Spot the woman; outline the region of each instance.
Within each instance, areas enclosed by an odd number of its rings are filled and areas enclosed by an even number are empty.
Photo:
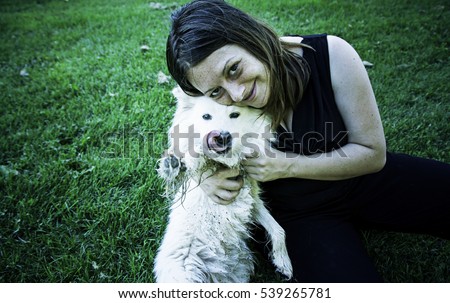
[[[268,27],[239,10],[220,0],[209,1],[199,0],[186,5],[172,15],[172,27],[167,43],[166,55],[169,71],[184,91],[191,95],[205,95],[220,103],[261,108],[271,117],[278,133],[277,150],[268,152],[258,151],[246,155],[244,163],[246,173],[262,183],[265,198],[274,216],[286,231],[289,254],[293,262],[295,279],[304,282],[377,282],[381,279],[366,253],[358,232],[360,228],[376,228],[395,231],[427,233],[450,239],[450,209],[448,183],[450,175],[449,165],[435,161],[387,153],[382,125],[372,88],[363,64],[355,50],[345,41],[337,37],[324,35],[279,37]],[[229,169],[218,172],[202,184],[202,189],[218,203],[225,204],[232,203],[243,184],[238,171]]]

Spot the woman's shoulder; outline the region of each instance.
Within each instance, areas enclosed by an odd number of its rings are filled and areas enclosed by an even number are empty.
[[[340,37],[332,35],[327,35],[327,38],[328,46],[330,54],[333,52],[346,52],[350,50],[353,50],[353,47],[345,40]]]
[[[301,56],[303,55],[303,51],[302,46],[303,48],[302,40],[303,42],[303,37],[299,36],[283,36],[279,38],[281,43],[289,50]]]
[[[314,51],[319,51],[320,53],[324,49],[328,50],[328,45],[330,42],[335,44],[335,40],[340,38],[325,33],[323,34],[295,35],[283,36],[280,39],[281,43],[288,49],[297,53],[303,56],[303,49],[306,48],[310,49]]]
[[[303,40],[303,37],[299,36],[282,36],[281,35],[280,40],[283,44],[290,45],[295,45],[299,46]]]
[[[346,73],[351,71],[358,70],[362,72],[365,71],[364,65],[356,50],[345,40],[337,36],[327,35],[329,57],[330,59],[330,69],[332,72],[336,70],[342,72]]]

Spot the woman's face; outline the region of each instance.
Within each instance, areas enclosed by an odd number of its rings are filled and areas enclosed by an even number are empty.
[[[198,64],[190,69],[188,79],[192,84],[195,87],[205,95],[212,98],[221,104],[229,105],[250,106],[256,108],[262,108],[267,104],[270,93],[269,82],[270,84],[270,77],[268,72],[262,62],[257,59],[243,48],[233,44],[221,47]]]

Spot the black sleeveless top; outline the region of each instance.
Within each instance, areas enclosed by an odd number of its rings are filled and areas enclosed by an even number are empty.
[[[303,47],[303,55],[311,69],[311,75],[303,96],[294,110],[293,115],[292,128],[293,132],[289,133],[281,126],[277,128],[278,142],[275,147],[283,151],[289,151],[304,155],[310,155],[328,152],[341,147],[348,143],[346,128],[336,104],[332,87],[330,74],[327,35],[319,35],[303,36],[303,43],[309,45],[314,49]],[[345,196],[350,186],[354,183],[353,179],[334,181],[326,181],[295,178],[286,178],[262,183],[263,197],[274,211],[284,209],[282,216],[292,216],[295,210],[305,212],[314,211],[338,200]]]

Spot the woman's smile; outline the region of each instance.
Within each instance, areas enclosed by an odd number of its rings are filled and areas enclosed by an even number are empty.
[[[243,99],[243,101],[250,102],[252,101],[255,96],[256,92],[256,81],[255,81],[252,86],[250,92],[248,96]]]

